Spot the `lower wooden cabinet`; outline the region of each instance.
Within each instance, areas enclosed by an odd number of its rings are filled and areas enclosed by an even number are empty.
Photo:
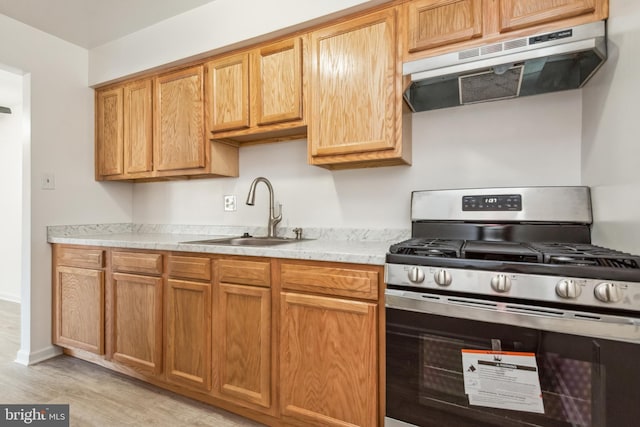
[[[211,284],[191,281],[168,279],[166,284],[165,301],[166,306],[165,315],[166,330],[165,335],[165,366],[166,378],[170,382],[205,391],[211,390]]]
[[[104,267],[105,263],[104,250],[95,248],[88,248],[55,245],[53,249],[52,306],[53,322],[52,339],[53,343],[67,348],[76,348],[101,355],[105,353],[105,276]]]
[[[162,278],[130,274],[114,273],[111,279],[111,293],[112,351],[111,359],[131,367],[147,375],[158,375],[162,369],[162,330],[163,294]]]
[[[214,269],[213,324],[214,344],[213,349],[214,395],[227,401],[265,413],[274,414],[277,409],[273,404],[273,396],[276,392],[274,380],[275,364],[273,355],[271,269],[271,260],[246,257],[226,257],[216,259]]]
[[[382,267],[363,265],[241,256],[195,254],[161,251],[83,248],[76,246],[54,245],[53,291],[53,339],[67,353],[234,412],[271,426],[382,426],[381,392],[383,385],[381,346],[383,318],[380,311]]]
[[[281,296],[280,380],[281,402],[281,412],[288,422],[301,426],[376,426],[378,417],[378,378],[377,305],[373,303],[313,295],[285,292]]]

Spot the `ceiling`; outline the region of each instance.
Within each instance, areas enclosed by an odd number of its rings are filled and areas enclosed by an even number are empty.
[[[26,24],[82,47],[89,49],[122,37],[166,19],[211,2],[215,0],[0,0],[0,13]]]

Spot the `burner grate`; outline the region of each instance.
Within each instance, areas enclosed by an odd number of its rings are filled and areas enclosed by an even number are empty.
[[[463,244],[462,240],[431,239],[421,238],[413,238],[393,245],[389,249],[390,253],[397,254],[422,256],[425,257],[452,258],[461,258],[461,248]]]
[[[531,246],[535,249],[543,253],[545,263],[552,264],[576,265],[583,266],[593,266],[620,269],[640,269],[640,257],[618,251],[589,244],[538,243],[532,243]]]

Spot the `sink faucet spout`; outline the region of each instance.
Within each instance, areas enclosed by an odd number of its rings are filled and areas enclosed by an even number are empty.
[[[250,186],[249,192],[247,197],[246,204],[252,206],[255,204],[255,193],[256,187],[259,182],[263,182],[267,186],[269,194],[269,209],[268,232],[267,237],[276,237],[276,226],[282,219],[282,209],[280,205],[278,214],[275,213],[274,198],[274,193],[273,188],[269,180],[263,177],[258,177],[253,180]]]

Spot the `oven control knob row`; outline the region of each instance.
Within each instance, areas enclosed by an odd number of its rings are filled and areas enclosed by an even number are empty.
[[[424,281],[425,277],[424,272],[418,267],[412,267],[408,272],[408,279],[413,283],[420,283]]]
[[[449,286],[452,282],[452,278],[451,274],[447,271],[443,269],[438,271],[434,274],[434,280],[438,285],[443,286]]]
[[[500,293],[504,293],[508,292],[511,288],[511,279],[503,274],[496,274],[491,280],[491,288],[496,292]]]
[[[614,303],[620,301],[622,298],[622,290],[619,285],[614,283],[604,282],[597,285],[594,290],[594,294],[596,298],[600,301],[607,303]]]
[[[559,281],[556,285],[555,290],[557,295],[565,299],[575,299],[579,297],[582,290],[580,286],[573,280],[567,279]]]

